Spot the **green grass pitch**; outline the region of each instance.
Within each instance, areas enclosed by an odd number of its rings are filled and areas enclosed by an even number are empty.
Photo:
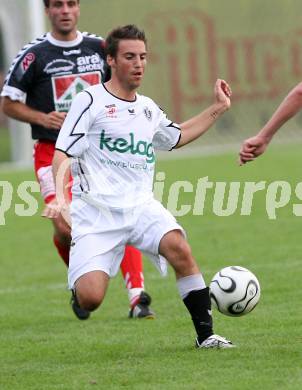
[[[112,282],[103,306],[86,322],[79,322],[72,313],[68,303],[70,295],[66,288],[66,270],[56,254],[51,241],[51,224],[39,216],[43,206],[40,201],[39,213],[31,217],[19,217],[15,215],[15,205],[25,203],[17,196],[17,188],[22,180],[35,180],[31,172],[0,172],[1,181],[10,181],[14,186],[14,196],[4,226],[0,226],[1,257],[0,286],[0,390],[29,389],[141,389],[298,389],[302,388],[301,266],[302,262],[301,217],[293,215],[293,204],[301,204],[294,191],[297,183],[302,181],[301,161],[301,145],[272,147],[262,158],[246,167],[237,167],[235,153],[177,160],[160,161],[157,170],[165,172],[166,176],[163,203],[167,202],[169,187],[177,180],[184,180],[196,185],[198,179],[207,176],[212,182],[227,182],[264,181],[268,184],[277,181],[289,181],[292,192],[288,205],[277,210],[275,220],[269,219],[266,212],[266,190],[255,194],[251,216],[240,216],[242,189],[241,187],[237,211],[229,217],[218,217],[213,211],[213,190],[209,190],[205,203],[204,215],[195,216],[190,213],[178,219],[186,230],[195,256],[207,281],[223,266],[240,265],[251,269],[261,282],[262,296],[259,304],[253,312],[242,318],[230,318],[215,312],[214,316],[216,332],[231,339],[239,348],[223,351],[198,351],[193,348],[194,333],[190,318],[178,296],[172,269],[164,280],[149,262],[144,260],[146,289],[152,296],[157,318],[153,321],[127,319],[128,300],[120,273]],[[193,204],[194,193],[182,193],[179,200],[183,204]]]

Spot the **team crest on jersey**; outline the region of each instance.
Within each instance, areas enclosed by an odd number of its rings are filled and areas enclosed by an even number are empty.
[[[152,120],[152,111],[147,107],[144,108],[144,113],[147,119],[150,121]]]
[[[91,73],[80,74],[76,74],[61,76],[52,77],[52,84],[54,100],[55,110],[59,112],[65,112],[69,111],[72,101],[76,94],[82,91],[92,85],[95,85],[101,83],[101,76],[100,72],[89,72]]]
[[[27,53],[25,57],[23,59],[21,63],[21,67],[24,74],[35,60],[35,54],[33,53]]]
[[[105,106],[106,110],[106,117],[111,118],[117,118],[116,112],[117,114],[117,108],[115,104],[110,104],[112,105],[107,105]]]

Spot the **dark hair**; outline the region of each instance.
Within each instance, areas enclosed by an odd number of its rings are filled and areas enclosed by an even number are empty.
[[[50,2],[50,0],[43,0],[45,8],[49,8]],[[77,0],[78,4],[80,1],[81,0]]]
[[[142,40],[147,46],[147,40],[145,36],[145,31],[141,30],[135,25],[124,25],[126,26],[116,28],[109,33],[106,39],[105,44],[105,54],[115,58],[118,50],[118,45],[120,40]]]

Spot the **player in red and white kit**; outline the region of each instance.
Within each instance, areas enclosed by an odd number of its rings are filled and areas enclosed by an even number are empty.
[[[37,141],[34,147],[34,163],[36,175],[39,182],[42,196],[46,205],[42,215],[47,216],[52,206],[56,203],[55,190],[51,166],[55,148],[55,143],[61,127],[75,95],[86,88],[108,79],[110,75],[106,66],[102,39],[94,35],[77,31],[77,23],[80,12],[79,0],[44,0],[45,10],[52,27],[51,31],[23,47],[14,60],[10,68],[1,94],[2,98],[2,106],[4,113],[13,118],[31,124],[32,138]],[[148,318],[153,318],[154,314],[150,309],[151,298],[144,290],[144,280],[141,253],[133,247],[127,245],[122,263],[121,268],[128,292],[130,304],[129,317]],[[70,228],[63,218],[60,216],[53,220],[54,230],[53,241],[64,263],[68,266],[71,237]],[[71,301],[73,310],[79,319],[87,319],[91,313],[80,308],[75,297],[73,295]]]

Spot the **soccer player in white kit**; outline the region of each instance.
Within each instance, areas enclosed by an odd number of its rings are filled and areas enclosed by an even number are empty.
[[[218,79],[215,85],[215,103],[200,114],[179,125],[170,121],[165,114],[150,98],[140,95],[136,92],[143,78],[147,54],[145,33],[133,25],[128,25],[114,30],[106,38],[107,61],[112,73],[111,79],[107,83],[90,87],[76,96],[58,137],[53,163],[53,169],[57,187],[58,208],[53,210],[53,216],[67,208],[64,202],[68,180],[65,168],[71,157],[73,182],[70,212],[72,223],[72,240],[68,278],[69,288],[73,289],[79,304],[84,309],[93,311],[102,303],[111,277],[117,273],[126,245],[131,244],[148,255],[162,273],[166,272],[166,259],[175,271],[179,292],[190,314],[196,330],[196,348],[225,348],[234,347],[231,342],[213,333],[213,329],[209,291],[185,238],[184,230],[170,213],[153,197],[152,188],[155,159],[154,149],[169,150],[183,146],[201,136],[230,106],[231,90],[225,81]]]

